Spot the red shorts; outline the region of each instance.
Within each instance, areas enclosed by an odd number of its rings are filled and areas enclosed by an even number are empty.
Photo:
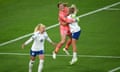
[[[69,26],[64,26],[60,25],[60,34],[63,35],[70,35],[71,34]]]

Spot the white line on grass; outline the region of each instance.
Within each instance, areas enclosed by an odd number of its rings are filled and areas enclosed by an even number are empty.
[[[99,9],[92,11],[89,12],[81,15],[77,17],[80,18],[93,14],[104,10],[112,7],[120,4],[120,2],[117,2],[112,4]],[[14,39],[10,40],[6,42],[1,43],[0,46],[2,46],[6,45],[10,43],[12,43],[27,37],[33,34],[31,33],[24,35]],[[60,24],[57,24],[47,27],[47,30],[55,27],[59,25]]]
[[[78,16],[79,18],[93,14],[107,9],[115,6],[120,4],[120,2],[117,2],[112,4],[99,9],[86,13],[82,15]]]
[[[120,67],[116,67],[118,68],[115,68],[107,72],[115,72],[119,70],[120,70]]]
[[[105,10],[114,11],[120,11],[120,8],[109,8]]]
[[[15,42],[24,38],[28,37],[32,35],[32,33],[30,33],[25,35],[24,35],[14,39],[10,40],[6,42],[1,43],[0,46],[3,46],[8,44],[11,43]],[[46,30],[50,29],[59,25],[60,24],[56,24],[51,26],[50,26],[46,28]]]
[[[104,56],[92,55],[78,55],[78,57],[82,57],[93,58],[109,58],[116,59],[120,59],[120,56]],[[21,56],[30,55],[27,53],[0,53],[0,55],[14,55]],[[45,56],[53,56],[50,54],[45,54]],[[58,55],[56,56],[61,56],[61,57],[65,56],[69,56],[67,55]],[[73,55],[68,55],[71,56]]]

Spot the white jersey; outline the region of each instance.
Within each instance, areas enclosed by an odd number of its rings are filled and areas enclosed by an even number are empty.
[[[77,32],[81,30],[80,26],[79,26],[77,21],[75,22],[74,22],[70,24],[69,25],[71,33],[73,33]],[[72,15],[71,13],[68,17],[69,18],[71,18],[76,19],[72,17]],[[73,15],[74,15],[74,14],[73,13]]]
[[[25,45],[30,44],[28,43],[32,42],[33,39],[34,41],[31,48],[32,51],[37,51],[44,50],[44,43],[46,38],[50,43],[52,42],[47,33],[45,32],[41,34],[40,32],[35,32],[31,38],[25,42]]]

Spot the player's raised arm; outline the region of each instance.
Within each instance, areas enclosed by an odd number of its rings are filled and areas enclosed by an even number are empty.
[[[31,41],[32,43],[32,39],[33,41],[36,37],[37,31],[38,31],[38,27],[36,26],[34,30],[34,32],[32,36],[32,37],[29,38],[26,42],[22,44],[22,48],[24,49],[24,47],[30,43]]]
[[[31,41],[32,43],[33,37],[32,37],[30,38],[26,41],[26,42],[22,44],[22,48],[24,49],[24,47],[30,43]]]
[[[48,35],[47,32],[45,32],[46,40],[54,46],[56,46],[56,43],[53,42]]]
[[[72,18],[76,19],[76,21],[79,21],[79,17],[76,16],[76,15],[78,11],[77,7],[76,7],[73,3],[69,9],[69,14],[70,14]]]

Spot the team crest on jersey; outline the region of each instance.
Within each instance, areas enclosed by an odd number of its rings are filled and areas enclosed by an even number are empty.
[[[43,42],[43,39],[41,39],[40,42]]]

